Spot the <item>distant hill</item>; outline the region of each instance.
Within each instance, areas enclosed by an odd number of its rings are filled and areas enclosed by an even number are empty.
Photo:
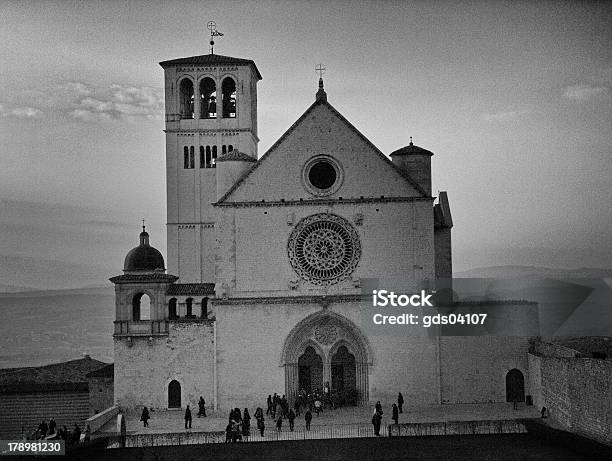
[[[0,255],[0,293],[25,291],[22,287],[31,290],[47,290],[80,288],[86,286],[101,286],[105,284],[110,276],[117,275],[118,269],[113,270],[108,268],[94,265],[80,264],[36,258],[8,255]]]
[[[495,278],[499,279],[510,278],[542,278],[565,279],[588,278],[608,278],[612,277],[612,269],[590,268],[560,269],[532,266],[510,266],[481,267],[465,271],[457,272],[453,274],[453,278]]]

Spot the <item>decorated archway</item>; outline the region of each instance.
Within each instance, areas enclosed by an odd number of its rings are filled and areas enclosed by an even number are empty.
[[[289,400],[293,402],[300,390],[312,391],[321,390],[327,382],[333,391],[356,391],[359,403],[367,403],[369,398],[368,370],[373,361],[371,349],[367,340],[356,325],[345,317],[328,310],[323,310],[304,319],[295,326],[286,338],[281,355],[281,364],[285,369],[285,392]]]

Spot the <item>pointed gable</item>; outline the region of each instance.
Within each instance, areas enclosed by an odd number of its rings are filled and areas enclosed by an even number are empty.
[[[334,160],[339,167],[339,178],[340,184],[333,193],[326,194],[325,198],[332,199],[395,197],[427,197],[427,193],[407,174],[398,168],[378,149],[334,108],[326,100],[321,98],[312,105],[306,111],[261,158],[254,166],[241,177],[217,203],[222,204],[249,202],[271,202],[299,200],[308,200],[320,198],[310,192],[304,176],[304,169],[311,158],[318,156],[326,156]]]

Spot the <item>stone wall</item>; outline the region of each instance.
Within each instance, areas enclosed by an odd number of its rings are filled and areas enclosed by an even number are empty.
[[[533,378],[534,394],[534,403],[539,408],[545,406],[548,410],[549,416],[567,430],[593,438],[608,443],[612,442],[612,405],[611,401],[612,377],[612,361],[586,358],[551,357],[541,357],[529,353],[530,374]]]
[[[114,405],[114,385],[113,377],[88,377],[89,387],[89,415],[92,416],[105,410]]]
[[[168,385],[173,380],[177,380],[181,386],[182,408],[189,404],[195,408],[200,395],[204,396],[208,405],[213,405],[214,385],[214,321],[198,320],[191,322],[170,322],[169,336],[139,337],[133,337],[131,343],[125,338],[114,340],[115,403],[122,408],[129,409],[144,405],[156,409],[164,409],[168,407]]]

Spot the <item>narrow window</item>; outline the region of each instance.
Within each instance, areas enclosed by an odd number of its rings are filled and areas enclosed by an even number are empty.
[[[201,305],[201,318],[206,319],[208,318],[208,298],[202,298]]]
[[[195,167],[194,150],[194,146],[192,146],[190,147],[189,156],[189,168],[192,169]]]
[[[222,90],[223,118],[236,118],[236,85],[233,79],[228,77],[223,80],[222,86]]]
[[[179,87],[180,99],[180,112],[181,118],[185,119],[194,118],[194,91],[193,82],[188,78],[184,78],[180,83]]]
[[[204,146],[200,146],[199,150],[200,162],[200,168],[205,168],[205,161]]]
[[[151,313],[150,300],[149,296],[143,293],[138,293],[133,297],[132,304],[132,320],[136,321],[145,320],[151,320]]]
[[[189,167],[189,155],[188,148],[186,145],[184,148],[184,169],[188,169]]]
[[[222,145],[222,155],[225,155],[227,153],[227,149],[226,145]]]
[[[233,147],[230,143],[230,145],[228,145],[228,152],[232,152],[233,151]]]
[[[210,146],[206,146],[206,168],[211,168],[211,150]]]
[[[168,307],[169,311],[168,314],[168,318],[171,319],[176,319],[178,318],[177,309],[177,300],[176,298],[172,298],[169,302]]]
[[[193,317],[192,308],[193,310],[193,300],[192,298],[188,298],[186,301],[186,318],[190,318]]]
[[[200,81],[200,119],[216,118],[216,85],[213,79],[206,77]]]
[[[216,168],[217,150],[217,146],[212,146],[212,162],[213,168]]]

